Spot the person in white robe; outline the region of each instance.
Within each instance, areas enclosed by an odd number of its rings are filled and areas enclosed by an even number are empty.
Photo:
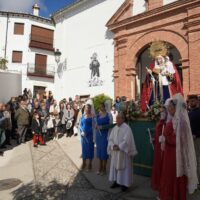
[[[132,184],[133,180],[133,163],[132,165],[133,158],[137,153],[136,145],[135,144],[133,135],[131,129],[124,121],[124,117],[123,113],[118,113],[116,120],[117,125],[113,128],[109,137],[108,146],[108,153],[111,157],[110,171],[109,176],[109,181],[113,182],[113,183],[110,188],[113,188],[121,186],[122,191],[126,191]]]

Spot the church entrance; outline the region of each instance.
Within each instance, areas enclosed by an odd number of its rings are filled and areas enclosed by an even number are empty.
[[[138,56],[136,67],[136,79],[135,89],[136,99],[140,99],[143,85],[146,75],[146,67],[150,67],[148,66],[154,62],[154,61],[151,57],[149,51],[149,45],[151,44],[148,44],[139,52],[137,58]],[[168,47],[169,57],[170,59],[176,67],[179,73],[180,79],[181,79],[181,83],[183,82],[182,75],[182,70],[181,57],[179,52],[176,47],[171,44],[167,43]]]

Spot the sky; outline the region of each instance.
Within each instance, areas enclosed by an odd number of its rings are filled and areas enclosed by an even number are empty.
[[[47,17],[51,16],[49,15],[64,7],[74,2],[76,0],[0,0],[0,11],[12,11],[21,12],[32,13],[32,7],[36,2],[40,7],[40,16]]]

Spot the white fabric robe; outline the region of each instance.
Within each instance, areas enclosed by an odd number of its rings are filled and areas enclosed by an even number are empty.
[[[108,145],[108,154],[111,155],[111,160],[109,178],[110,181],[115,181],[119,184],[128,187],[130,187],[132,183],[133,179],[133,170],[132,159],[137,153],[137,152],[132,132],[130,127],[125,123],[123,123],[120,127],[116,125],[112,130],[109,138]],[[123,155],[120,160],[120,167],[123,169],[116,169],[118,165],[119,151],[114,151],[113,148],[114,145],[118,145],[122,154],[119,155]]]

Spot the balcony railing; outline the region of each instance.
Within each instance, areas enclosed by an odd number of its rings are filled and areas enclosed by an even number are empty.
[[[53,38],[46,37],[42,36],[36,35],[31,34],[30,36],[30,40],[29,47],[38,48],[47,50],[52,51],[54,51],[53,44]]]
[[[53,65],[41,65],[29,64],[28,62],[27,71],[27,76],[34,76],[39,77],[50,78],[54,78],[55,72],[55,66]]]

